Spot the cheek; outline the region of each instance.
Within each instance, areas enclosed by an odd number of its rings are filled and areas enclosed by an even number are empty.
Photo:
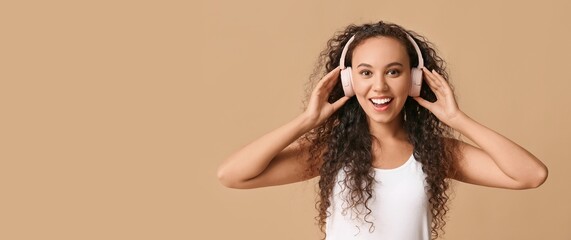
[[[367,94],[369,91],[371,86],[364,81],[358,81],[360,80],[355,81],[355,78],[352,83],[353,89],[355,93],[356,97],[358,101],[361,106],[367,101],[368,101],[366,98]]]
[[[369,104],[369,100],[364,97],[363,95],[359,95],[357,94],[356,96],[358,104],[359,104],[360,108],[364,111],[369,111],[366,109],[368,109],[367,105]]]
[[[394,79],[397,81],[394,81],[392,85],[392,89],[397,91],[400,93],[406,93],[407,96],[412,85],[411,78],[410,80],[410,75],[406,74],[408,75],[401,77],[403,78]]]
[[[367,92],[370,88],[371,87],[369,83],[368,82],[361,79],[353,79],[352,83],[353,89],[357,95],[358,94],[360,93],[362,94]]]
[[[399,92],[403,92],[407,94],[408,96],[408,93],[411,87],[411,83],[410,79],[402,79],[404,80],[400,82],[398,87],[399,91]]]

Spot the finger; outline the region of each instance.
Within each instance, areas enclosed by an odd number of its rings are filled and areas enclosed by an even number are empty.
[[[430,107],[432,103],[420,97],[413,97],[414,101],[415,99],[419,104],[425,108],[430,110]]]
[[[435,94],[438,97],[436,98],[441,98],[442,96],[441,92],[440,91],[442,87],[435,81],[435,76],[431,73],[428,70],[428,69],[423,68],[423,70],[425,74],[426,78],[425,76],[426,81],[430,88]]]
[[[351,97],[344,96],[343,97],[339,99],[333,103],[332,104],[334,111],[336,111],[338,109],[347,102],[350,98]]]
[[[327,86],[327,83],[331,81],[331,79],[334,79],[334,76],[338,74],[339,74],[339,67],[337,67],[335,68],[326,74],[320,79],[319,80],[315,86],[314,90],[315,89],[317,89],[322,88]]]
[[[313,91],[312,95],[314,95],[316,100],[323,101],[327,101],[334,86],[337,81],[333,80],[337,80],[339,76],[339,71],[340,69],[341,68],[337,67],[331,71],[322,78],[315,87]]]
[[[448,81],[441,75],[437,72],[433,70],[433,73],[440,85],[445,91],[448,91],[450,88]]]
[[[332,89],[335,85],[336,84],[339,77],[340,69],[340,67],[337,67],[334,69],[325,76],[323,78],[324,84],[323,82],[323,87],[327,89]]]
[[[446,80],[437,72],[434,69],[431,71],[433,78],[438,85],[443,86],[446,82]]]
[[[433,74],[436,78],[439,83],[440,83],[440,87],[438,91],[435,91],[435,95],[436,94],[438,99],[450,99],[450,98],[454,100],[454,94],[448,82],[444,77],[437,72],[433,70]]]
[[[438,89],[439,88],[439,84],[436,82],[435,77],[428,69],[424,68],[423,67],[423,71],[426,81],[430,87],[434,89]]]
[[[324,76],[321,79],[318,84],[320,83],[323,84],[328,82],[336,78],[339,74],[340,67],[338,66],[329,72]]]

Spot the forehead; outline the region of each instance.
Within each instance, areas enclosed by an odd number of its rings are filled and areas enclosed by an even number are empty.
[[[354,48],[352,55],[352,65],[356,66],[361,63],[366,63],[371,65],[380,67],[393,62],[400,62],[405,66],[409,66],[409,58],[405,46],[397,39],[390,37],[373,37],[364,40]]]

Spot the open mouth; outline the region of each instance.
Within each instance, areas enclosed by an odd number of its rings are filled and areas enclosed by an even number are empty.
[[[371,98],[370,100],[374,106],[376,108],[383,109],[385,108],[392,102],[393,98],[386,97],[384,98]]]

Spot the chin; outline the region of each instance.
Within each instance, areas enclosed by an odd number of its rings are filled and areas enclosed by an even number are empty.
[[[366,107],[368,107],[365,111],[369,124],[388,124],[393,123],[396,121],[401,121],[401,116],[400,111],[401,109],[397,107],[397,109],[393,108],[393,109],[390,108],[385,111],[378,111],[378,108],[377,111],[374,107],[368,106]],[[393,106],[390,107],[395,107],[401,105],[396,102],[395,102]]]

